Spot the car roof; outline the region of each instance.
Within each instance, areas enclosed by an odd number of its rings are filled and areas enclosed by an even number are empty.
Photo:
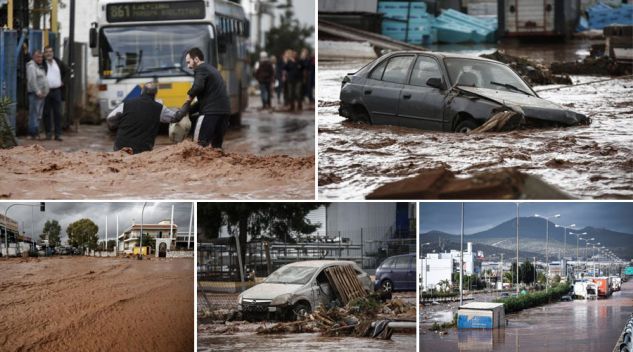
[[[338,264],[341,265],[346,264],[352,265],[356,265],[356,263],[352,261],[334,260],[308,260],[306,261],[299,261],[287,264],[286,266],[290,266],[313,267],[320,267]]]
[[[414,50],[406,51],[394,51],[384,55],[405,54],[422,54],[435,57],[439,59],[448,58],[457,58],[472,59],[497,63],[501,63],[499,61],[488,59],[473,55],[462,54],[441,52]]]

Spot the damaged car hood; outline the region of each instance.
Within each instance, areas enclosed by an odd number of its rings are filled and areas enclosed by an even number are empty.
[[[242,298],[251,299],[256,299],[271,300],[276,297],[283,294],[296,292],[299,289],[305,285],[299,284],[293,284],[271,283],[261,283],[247,290],[242,293]]]
[[[588,119],[585,115],[576,113],[550,101],[534,96],[528,95],[518,92],[513,92],[502,90],[463,86],[459,86],[458,89],[462,90],[493,101],[513,109],[520,108],[525,117],[529,118],[552,121],[568,125],[574,125],[587,123]]]

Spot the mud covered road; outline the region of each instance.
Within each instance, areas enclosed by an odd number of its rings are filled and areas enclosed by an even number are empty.
[[[216,151],[208,148],[202,148],[189,140],[179,144],[160,147],[148,152],[132,155],[121,152],[99,152],[87,151],[67,152],[46,149],[40,146],[17,147],[0,152],[0,162],[3,166],[0,188],[0,198],[41,199],[104,199],[190,199],[246,199],[259,198],[308,199],[314,197],[314,157],[266,156]]]
[[[390,126],[373,126],[351,123],[338,115],[338,103],[341,81],[346,73],[356,71],[364,62],[329,62],[320,64],[318,122],[319,146],[319,199],[360,199],[381,185],[416,175],[422,169],[446,166],[460,178],[482,171],[488,171],[503,167],[515,167],[526,173],[540,176],[544,180],[576,198],[616,199],[633,197],[633,79],[618,79],[607,82],[542,92],[540,96],[592,117],[593,123],[589,126],[517,131],[509,133],[490,133],[475,135],[433,132]],[[603,79],[606,77],[571,76],[574,83]],[[556,86],[536,86],[535,91]]]
[[[78,133],[67,132],[63,142],[19,139],[20,146],[0,152],[0,199],[205,199],[314,199],[314,111],[309,109],[296,113],[260,111],[256,107],[260,103],[251,98],[251,105],[243,115],[241,128],[228,130],[224,145],[224,154],[201,148],[190,142],[173,145],[165,135],[158,135],[154,151],[133,155],[112,151],[114,138],[105,125],[81,125]]]
[[[192,351],[194,346],[193,287],[193,259],[144,260],[78,257],[53,257],[0,260],[0,270],[2,277],[0,284],[0,309],[2,316],[0,323],[0,345],[3,351],[121,351],[127,350],[146,351]]]

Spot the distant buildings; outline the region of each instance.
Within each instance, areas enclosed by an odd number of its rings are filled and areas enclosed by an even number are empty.
[[[440,253],[428,253],[425,258],[421,258],[421,264],[420,268],[422,279],[422,290],[435,289],[440,282],[446,280],[452,284],[452,276],[453,272],[459,272],[460,255],[460,251],[456,250],[451,250],[450,252]],[[464,255],[463,265],[464,275],[471,275],[480,271],[476,264],[475,255],[472,250],[472,242],[468,242]]]
[[[130,254],[134,253],[134,247],[138,247],[140,241],[141,225],[143,232],[143,237],[151,236],[155,241],[157,247],[151,249],[161,256],[167,252],[180,249],[189,249],[193,250],[193,246],[194,238],[193,233],[190,237],[187,233],[177,233],[178,226],[172,223],[168,220],[164,220],[156,224],[133,224],[122,232],[118,237],[118,252],[123,253]]]

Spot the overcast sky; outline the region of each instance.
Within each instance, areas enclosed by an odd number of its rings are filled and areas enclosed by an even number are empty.
[[[533,216],[535,214],[546,216],[561,214],[560,218],[550,220],[556,224],[567,226],[573,224],[578,228],[589,226],[597,228],[604,228],[625,233],[633,234],[633,203],[629,202],[574,202],[570,203],[556,202],[536,202],[532,203],[521,203],[519,213],[521,217]],[[475,202],[471,203],[464,203],[464,234],[471,234],[488,229],[510,219],[514,219],[516,215],[516,205],[512,202],[507,203],[489,202]],[[422,203],[420,205],[420,233],[425,233],[431,230],[437,230],[453,234],[460,234],[461,203],[457,202],[447,203]]]
[[[34,204],[39,206],[34,208],[21,206],[14,206],[9,211],[8,216],[18,222],[21,233],[24,229],[29,237],[31,233],[31,219],[33,218],[35,237],[39,238],[46,220],[57,220],[62,227],[61,235],[63,244],[67,240],[66,229],[69,224],[83,218],[89,218],[99,226],[99,239],[105,239],[105,217],[108,216],[108,238],[115,239],[116,229],[116,216],[119,216],[119,232],[130,226],[133,221],[140,225],[143,202],[46,202],[46,212],[40,212],[39,203],[20,203],[24,204]],[[143,216],[143,223],[157,223],[162,220],[169,220],[171,216],[171,209],[174,204],[174,222],[178,227],[178,232],[188,231],[191,211],[191,203],[157,202],[147,202]],[[1,202],[0,209],[3,215],[7,206],[16,203],[10,202]]]

